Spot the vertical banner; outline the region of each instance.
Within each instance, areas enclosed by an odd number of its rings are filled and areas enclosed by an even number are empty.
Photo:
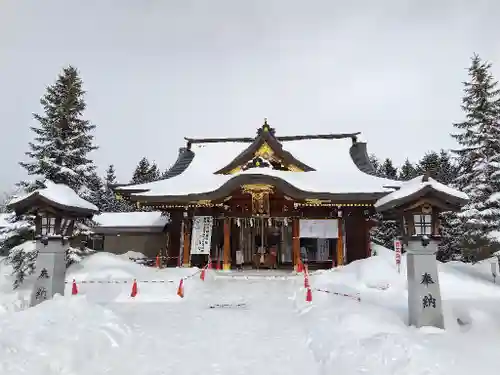
[[[398,273],[400,273],[401,255],[402,249],[402,245],[401,240],[395,239],[394,242],[395,255],[395,259],[398,271]]]
[[[195,216],[193,219],[192,237],[191,244],[191,255],[210,255],[211,241],[212,232],[213,224],[213,216]]]

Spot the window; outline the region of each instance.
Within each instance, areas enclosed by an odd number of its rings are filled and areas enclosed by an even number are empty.
[[[415,214],[414,217],[415,235],[432,235],[432,224],[431,215],[423,214]]]
[[[41,220],[41,235],[51,235],[55,234],[55,223],[56,219],[53,217],[42,217]]]

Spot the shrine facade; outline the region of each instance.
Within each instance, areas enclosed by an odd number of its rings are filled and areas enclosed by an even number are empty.
[[[165,246],[157,251],[168,258],[168,265],[201,266],[209,261],[221,263],[225,270],[237,267],[275,268],[296,266],[301,258],[312,267],[328,268],[370,256],[370,231],[375,202],[396,187],[398,182],[376,177],[366,151],[366,143],[358,141],[359,133],[281,136],[266,122],[259,128],[255,137],[243,138],[185,138],[186,146],[179,149],[178,158],[162,180],[138,185],[117,185],[112,187],[120,197],[135,202],[140,207],[150,207],[171,217],[166,229]]]

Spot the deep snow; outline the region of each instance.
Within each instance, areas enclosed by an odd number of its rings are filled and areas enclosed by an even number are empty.
[[[157,270],[135,264],[125,257],[102,253],[91,256],[69,270],[67,295],[26,310],[23,303],[27,290],[11,293],[9,277],[0,278],[0,374],[52,374],[192,374],[333,374],[469,374],[473,371],[489,374],[497,373],[496,353],[500,345],[500,288],[487,278],[489,265],[440,264],[440,276],[447,331],[428,328],[418,329],[406,326],[406,288],[404,258],[401,274],[396,271],[393,252],[377,247],[377,256],[336,269],[312,274],[313,302],[306,304],[302,277],[283,272],[207,273],[206,281],[200,281],[198,269],[175,269]],[[139,280],[139,294],[134,300],[130,296],[131,280]],[[184,280],[185,298],[176,296],[179,279],[194,275]],[[79,296],[71,296],[71,281],[74,277],[78,281]],[[318,291],[316,289],[360,296],[361,300]],[[8,267],[0,264],[0,274],[8,275]],[[218,308],[209,308],[214,304],[224,305]]]

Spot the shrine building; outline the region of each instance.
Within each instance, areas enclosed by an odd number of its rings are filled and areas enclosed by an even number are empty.
[[[112,187],[120,197],[135,202],[138,206],[164,212],[170,219],[164,230],[164,244],[157,251],[169,258],[168,265],[203,265],[210,260],[221,263],[226,270],[239,266],[246,267],[286,268],[295,266],[302,257],[311,267],[328,268],[370,256],[370,218],[374,211],[373,203],[399,186],[399,182],[376,177],[367,154],[366,144],[358,140],[359,133],[341,134],[324,134],[281,136],[265,121],[254,137],[232,138],[185,138],[186,145],[180,148],[178,157],[163,179],[155,182],[136,185],[117,185]]]

